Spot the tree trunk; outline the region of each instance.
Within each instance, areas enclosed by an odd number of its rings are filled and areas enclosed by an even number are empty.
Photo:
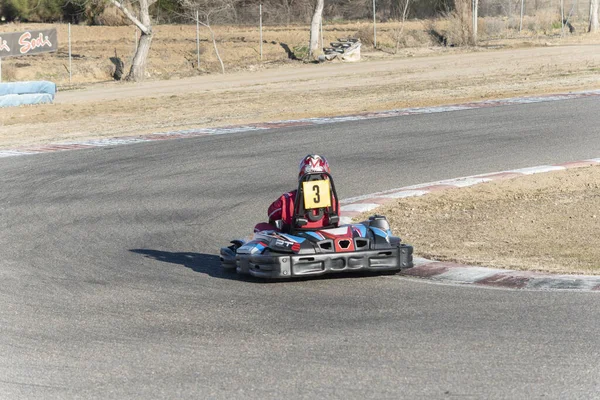
[[[149,10],[149,5],[155,1],[149,0],[139,0],[140,8],[140,22],[146,29],[142,30],[138,44],[127,79],[131,81],[142,81],[145,77],[145,68],[152,40],[152,28]]]
[[[152,40],[152,28],[149,10],[150,5],[154,4],[157,0],[140,0],[140,20],[137,19],[124,5],[120,0],[108,0],[114,5],[122,11],[124,15],[140,29],[141,34],[131,68],[126,78],[127,80],[136,81],[143,80],[145,76],[145,69],[147,57],[148,56]]]
[[[219,53],[214,32],[210,26],[207,20],[207,24],[205,26],[209,29],[211,36],[215,53],[221,66],[222,74],[226,73],[225,72],[224,65]]]
[[[152,32],[151,29],[149,34],[141,32],[136,52],[134,56],[130,70],[126,79],[132,81],[142,81],[145,77],[145,69],[148,55],[150,50],[152,39]]]
[[[411,0],[404,0],[404,7],[403,5],[401,24],[399,31],[396,32],[396,47],[395,54],[397,54],[399,50],[400,42],[402,38],[404,26],[408,12],[409,5]]]
[[[599,29],[598,11],[599,9],[599,0],[591,0],[590,7],[590,15],[589,28],[589,32],[593,33],[597,33]]]
[[[324,6],[324,0],[317,0],[314,12],[311,23],[310,35],[309,52],[309,58],[312,60],[316,60],[320,54],[319,45],[320,28],[322,21],[322,14]]]

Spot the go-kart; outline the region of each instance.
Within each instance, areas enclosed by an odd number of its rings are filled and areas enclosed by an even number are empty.
[[[332,177],[326,173],[311,173],[301,176],[296,194],[292,226],[284,226],[282,221],[275,221],[275,228],[257,232],[250,241],[232,240],[230,246],[221,248],[220,255],[221,265],[225,269],[262,278],[286,278],[314,276],[337,272],[366,271],[394,272],[413,267],[412,246],[401,242],[399,237],[393,236],[387,218],[377,215],[371,216],[368,220],[358,223],[339,225],[339,215],[334,203],[337,196]],[[310,228],[320,222],[323,227]]]

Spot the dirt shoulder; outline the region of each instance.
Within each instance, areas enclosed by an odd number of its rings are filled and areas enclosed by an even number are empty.
[[[491,267],[561,273],[574,273],[600,275],[600,212],[600,166],[591,166],[484,183],[471,187],[431,193],[421,197],[401,199],[381,208],[377,212],[387,216],[393,228],[404,240],[414,246],[416,254],[425,258]]]

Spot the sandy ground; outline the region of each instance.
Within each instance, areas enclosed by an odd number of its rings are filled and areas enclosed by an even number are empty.
[[[403,240],[413,245],[417,254],[427,258],[493,267],[567,273],[600,274],[600,237],[597,233],[600,229],[600,166],[593,166],[491,182],[470,187],[429,194],[419,198],[406,198],[383,207],[376,212],[388,216],[394,232],[402,235]]]
[[[161,27],[154,42],[148,69],[148,79],[142,83],[108,82],[111,71],[109,58],[133,44],[130,28],[97,28],[107,30],[94,32],[91,27],[79,27],[75,71],[80,71],[74,82],[69,83],[65,68],[64,49],[57,54],[14,59],[2,68],[16,79],[55,79],[60,89],[54,105],[0,109],[0,149],[93,138],[138,135],[146,133],[298,118],[339,115],[399,108],[459,103],[469,101],[600,88],[600,36],[581,35],[564,38],[529,38],[495,42],[494,49],[466,49],[434,47],[404,49],[396,55],[363,46],[363,61],[356,63],[307,64],[290,60],[275,36],[284,34],[273,30],[267,59],[256,61],[256,44],[248,46],[245,33],[228,32],[231,43],[251,48],[252,55],[237,63],[231,57],[228,62],[238,67],[223,75],[194,66],[194,41],[181,33],[182,27]],[[397,223],[406,240],[415,245],[416,255],[501,267],[573,272],[600,273],[599,243],[578,239],[577,232],[587,240],[597,231],[600,215],[594,215],[588,210],[600,210],[595,194],[599,188],[585,184],[599,181],[597,169],[576,172],[577,179],[564,177],[572,172],[553,173],[406,200],[385,211]],[[303,32],[287,33],[286,41],[305,40]],[[542,203],[555,212],[538,215],[534,206]],[[575,239],[567,245],[556,245],[567,234]],[[406,232],[406,225],[425,227],[418,232]],[[507,203],[516,212],[514,216],[505,216]],[[443,231],[439,228],[454,225],[462,229]],[[208,43],[203,43],[205,58],[209,57]],[[336,32],[332,36],[344,36],[352,32]],[[228,41],[221,43],[226,54]],[[238,57],[242,50],[230,51]],[[517,242],[523,245],[522,249],[514,247]]]

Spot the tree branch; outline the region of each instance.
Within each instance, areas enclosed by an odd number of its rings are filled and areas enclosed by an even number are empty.
[[[138,20],[122,3],[116,0],[108,0],[123,12],[129,20],[130,19],[144,34],[148,34],[147,35],[151,33],[151,28],[147,27]]]

